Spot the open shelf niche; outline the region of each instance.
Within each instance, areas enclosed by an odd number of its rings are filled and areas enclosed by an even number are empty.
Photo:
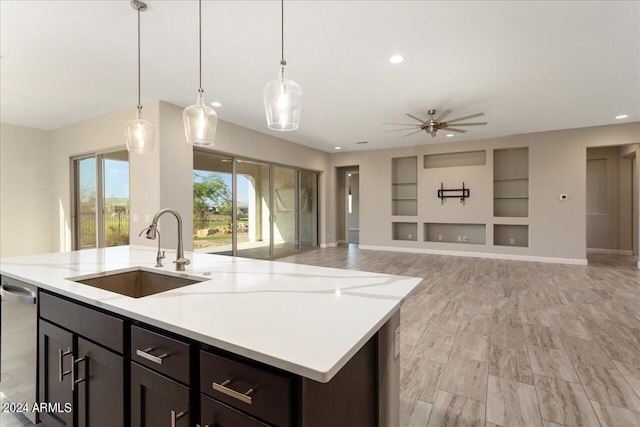
[[[524,148],[502,149],[494,150],[494,217],[528,217],[529,207],[529,199],[528,148]]]
[[[392,158],[392,215],[411,216],[417,216],[417,156]]]
[[[529,227],[525,225],[495,224],[494,227],[494,246],[528,247],[529,245],[528,239],[529,235]]]
[[[472,244],[486,245],[486,224],[447,223],[424,223],[424,238],[425,242],[453,243]]]
[[[392,240],[413,241],[417,241],[417,223],[401,222],[392,222]]]

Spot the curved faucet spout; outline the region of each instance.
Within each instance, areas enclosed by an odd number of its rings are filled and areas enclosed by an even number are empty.
[[[177,218],[178,234],[177,253],[175,262],[177,271],[185,271],[185,265],[190,265],[190,260],[184,257],[183,247],[182,226],[182,220],[180,214],[176,210],[169,208],[165,208],[158,211],[154,216],[151,224],[146,234],[147,239],[155,239],[157,232],[157,222],[162,215],[166,213],[171,213]]]

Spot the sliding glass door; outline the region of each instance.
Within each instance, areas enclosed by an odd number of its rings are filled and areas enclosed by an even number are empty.
[[[85,156],[72,159],[74,183],[72,191],[74,208],[72,217],[73,225],[73,249],[83,249],[125,245],[129,245],[129,169],[128,154],[126,150]]]
[[[273,228],[273,256],[280,256],[298,249],[297,240],[297,211],[298,213],[297,196],[298,190],[297,180],[298,170],[287,167],[273,166],[273,188],[274,212],[272,216]]]
[[[270,168],[268,164],[242,160],[236,160],[236,177],[238,189],[236,197],[236,219],[238,230],[238,235],[236,255],[253,258],[269,258],[271,238],[270,227],[270,205]]]
[[[251,160],[228,157],[201,150],[194,150],[194,251],[264,259],[284,255],[305,248],[317,246],[318,238],[317,215],[318,174],[314,172]],[[218,189],[225,186],[227,196],[213,200],[209,193],[200,191],[200,187],[205,178],[210,181],[218,179]],[[219,205],[230,206],[230,216],[222,215]],[[197,215],[204,208],[211,212],[212,206],[216,206],[213,218],[211,213],[204,216]]]

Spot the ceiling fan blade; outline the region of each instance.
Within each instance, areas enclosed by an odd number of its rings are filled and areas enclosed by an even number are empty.
[[[453,111],[450,110],[446,110],[440,114],[436,119],[435,117],[435,121],[439,122],[443,120],[446,117]]]
[[[410,130],[414,130],[417,128],[415,127],[411,127],[409,128],[405,128],[389,130],[383,131],[383,133],[392,132],[403,131]],[[422,130],[418,125],[418,131]]]
[[[421,125],[412,124],[414,123],[409,124],[405,123],[388,123],[384,122],[381,124],[388,125],[395,125],[412,126],[419,126]]]
[[[487,122],[478,122],[474,123],[456,123],[453,125],[458,126],[473,126],[486,125],[489,123]],[[449,124],[448,121],[447,123]]]
[[[424,120],[418,118],[415,116],[410,114],[406,114],[406,116],[410,117],[422,123],[422,124],[426,123],[426,121],[422,121]]]
[[[422,131],[422,129],[420,129],[416,131],[408,134],[406,135],[403,136],[406,137]]]
[[[451,123],[463,120],[481,116],[485,114],[483,113],[479,113],[471,115],[463,117],[462,117],[455,119],[449,120],[448,123]]]
[[[467,131],[465,130],[453,128],[447,128],[444,130],[449,131],[462,133],[466,133]]]

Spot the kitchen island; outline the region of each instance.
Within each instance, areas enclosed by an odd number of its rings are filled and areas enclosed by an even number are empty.
[[[77,385],[69,389],[87,389],[89,381],[81,377],[95,362],[87,363],[77,347],[85,342],[96,351],[103,345],[120,356],[124,367],[123,399],[131,399],[131,426],[150,411],[132,383],[160,372],[176,385],[188,389],[184,411],[172,410],[166,425],[214,424],[204,418],[205,398],[252,417],[247,425],[321,426],[323,419],[335,425],[348,425],[350,416],[376,420],[371,425],[398,426],[399,360],[399,310],[402,303],[420,283],[422,279],[195,253],[186,254],[192,261],[185,272],[175,272],[170,264],[162,268],[154,267],[156,250],[142,245],[0,259],[0,274],[40,288],[40,329],[57,327],[72,334],[73,347],[56,349],[63,353],[70,352],[71,362],[68,367],[60,353],[49,357],[52,369],[77,371],[61,378]],[[83,279],[132,270],[141,270],[197,280],[192,284],[141,298],[134,298],[76,282]],[[287,414],[266,415],[259,410],[261,393],[268,402],[267,387],[250,387],[253,372],[260,380],[282,382]],[[104,316],[118,321],[107,341],[121,332],[123,344],[104,345],[99,338],[109,326],[93,331],[90,324],[95,309],[98,324]],[[183,363],[190,366],[188,374],[163,372],[171,359],[178,361],[179,350],[166,352],[173,341],[185,346]],[[374,409],[340,404],[341,399],[359,399],[353,393],[375,393]],[[49,370],[44,352],[55,339],[40,330],[40,371]],[[213,392],[205,375],[226,371],[232,376],[225,381],[213,382]],[[145,342],[155,337],[166,345],[137,348],[135,339]],[[46,396],[45,372],[40,372],[39,400]],[[75,330],[71,326],[74,314],[86,321]],[[248,373],[240,373],[240,365],[247,366]],[[270,409],[278,413],[278,403],[273,403]],[[67,397],[79,405],[77,395]],[[129,419],[126,403],[122,414]],[[352,396],[340,396],[341,389]],[[58,356],[63,361],[55,368]]]

